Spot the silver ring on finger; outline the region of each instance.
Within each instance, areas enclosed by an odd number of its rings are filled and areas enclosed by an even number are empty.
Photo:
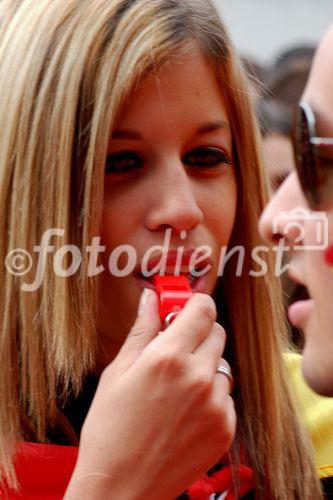
[[[166,316],[165,321],[164,323],[166,328],[168,327],[175,318],[178,315],[179,311],[173,311],[175,312],[171,312]]]
[[[227,367],[223,365],[218,365],[217,370],[216,368],[216,373],[218,373],[226,376],[230,382],[231,386],[232,389],[234,382],[232,374],[230,368]]]

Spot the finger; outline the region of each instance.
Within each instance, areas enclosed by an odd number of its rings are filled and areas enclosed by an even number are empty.
[[[214,323],[213,327],[211,331],[207,337],[203,341],[194,352],[192,356],[195,356],[196,362],[199,366],[204,366],[211,372],[211,377],[215,376],[216,369],[223,353],[225,345],[226,338],[226,334],[224,329],[218,323]]]
[[[156,293],[152,290],[145,288],[141,296],[138,311],[138,315],[116,359],[117,363],[121,363],[123,369],[129,368],[141,354],[145,348],[158,333],[161,328],[161,324],[159,316],[159,312],[158,299]]]
[[[217,385],[213,394],[212,398],[212,405],[221,409],[221,428],[223,436],[223,441],[228,441],[229,445],[230,446],[235,436],[236,432],[237,418],[234,401],[230,395],[226,395],[221,391],[219,389],[218,385]],[[220,458],[221,459],[226,455],[223,453]]]
[[[177,350],[185,352],[194,352],[197,348],[208,335],[212,328],[216,317],[216,307],[212,298],[206,294],[194,294],[186,304],[184,308],[170,325],[156,341],[162,344],[160,348],[163,348],[163,344],[167,344],[171,345]]]

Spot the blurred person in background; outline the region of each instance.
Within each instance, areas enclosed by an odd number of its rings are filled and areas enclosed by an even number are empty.
[[[263,82],[265,89],[262,99],[258,100],[256,104],[258,117],[263,138],[263,142],[265,162],[268,173],[271,193],[275,192],[287,176],[294,168],[294,161],[291,138],[293,111],[302,94],[308,77],[315,48],[299,46],[288,50],[278,55],[271,67],[266,68],[266,71],[261,74],[266,78]]]

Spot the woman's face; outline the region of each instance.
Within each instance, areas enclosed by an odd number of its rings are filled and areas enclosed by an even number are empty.
[[[303,329],[305,336],[305,346],[303,354],[303,372],[308,382],[314,390],[326,395],[333,395],[333,273],[325,261],[325,250],[316,248],[318,240],[317,235],[318,222],[322,216],[327,217],[328,227],[328,246],[333,245],[333,204],[326,213],[313,212],[311,218],[303,216],[302,221],[304,238],[298,243],[300,249],[292,251],[289,274],[292,279],[306,287],[311,299],[293,304],[289,310],[289,318],[294,325]],[[319,136],[333,137],[333,99],[332,95],[333,77],[333,28],[331,35],[322,46],[317,57],[303,98],[311,104],[317,119],[317,132]],[[273,231],[274,221],[283,211],[289,212],[297,208],[309,209],[300,187],[296,173],[291,173],[272,199],[262,216],[260,225],[263,236],[271,243],[275,240]],[[299,233],[292,234],[292,230],[286,226],[292,219],[285,218],[280,220],[277,233],[286,236],[286,244],[292,246]]]
[[[295,283],[306,286],[310,299],[297,302],[290,306],[288,312],[289,319],[294,326],[302,329],[305,336],[305,344],[303,352],[303,372],[308,382],[315,391],[328,395],[333,395],[333,370],[332,366],[333,354],[333,275],[325,261],[324,255],[325,251],[321,249],[315,250],[317,238],[316,231],[317,226],[315,220],[307,219],[303,214],[301,222],[304,229],[304,238],[297,242],[299,249],[290,251],[289,276]],[[274,235],[277,228],[273,221],[279,219],[278,233],[286,237],[286,245],[291,248],[299,234],[295,224],[288,227],[293,215],[289,218],[280,217],[283,211],[289,213],[298,208],[308,208],[299,184],[297,176],[295,172],[289,175],[274,196],[265,210],[261,218],[260,227],[262,235],[272,244],[277,244]],[[329,226],[329,244],[333,245],[333,209],[327,212]],[[318,212],[313,212],[315,218]],[[296,223],[299,224],[299,218]]]
[[[135,270],[123,277],[117,277],[107,272],[102,274],[101,305],[98,328],[104,343],[120,344],[124,341],[135,318],[140,295],[144,286],[151,286],[151,282],[143,280],[138,268],[151,247],[163,244],[167,229],[172,230],[168,250],[176,251],[183,245],[185,256],[201,245],[208,245],[211,250],[211,269],[205,277],[194,282],[194,290],[212,294],[216,283],[218,264],[221,248],[228,243],[235,217],[237,192],[235,174],[232,164],[232,139],[228,114],[219,86],[210,67],[199,50],[195,46],[191,53],[176,57],[168,62],[159,73],[144,80],[132,94],[124,107],[110,139],[106,166],[104,204],[102,223],[102,240],[106,248],[104,264],[117,246],[128,245],[135,249],[137,257]],[[175,264],[169,252],[167,273],[173,273]],[[119,257],[118,268],[124,267],[128,261],[124,254]],[[181,260],[182,272],[187,273],[188,259]]]

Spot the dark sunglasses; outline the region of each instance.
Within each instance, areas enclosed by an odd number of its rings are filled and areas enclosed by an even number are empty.
[[[309,104],[304,101],[300,101],[295,112],[293,140],[296,167],[301,186],[310,207],[314,210],[322,210],[333,205],[333,137],[318,137],[316,133],[316,124],[314,112]]]

